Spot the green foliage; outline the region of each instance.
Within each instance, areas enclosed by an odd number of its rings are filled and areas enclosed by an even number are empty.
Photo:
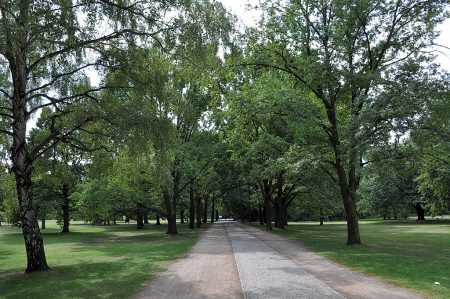
[[[14,178],[4,168],[0,175],[0,221],[4,222],[9,223],[15,226],[20,226],[20,219],[19,208],[17,200],[17,195],[16,191]]]

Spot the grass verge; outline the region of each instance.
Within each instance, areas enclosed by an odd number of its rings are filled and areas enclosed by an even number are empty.
[[[61,235],[59,226],[52,222],[47,222],[47,227],[44,231],[44,240],[47,258],[52,271],[42,273],[24,274],[24,270],[26,266],[26,257],[21,230],[5,226],[0,226],[0,298],[126,298],[131,296],[142,286],[156,274],[165,268],[170,262],[186,254],[195,243],[199,234],[203,230],[189,230],[186,225],[178,224],[179,234],[175,236],[165,235],[166,225],[157,226],[152,224],[146,225],[146,229],[137,231],[134,224],[121,224],[114,226],[94,226],[78,223],[71,224],[71,233]]]
[[[360,231],[363,245],[345,246],[346,236],[346,222],[327,222],[322,227],[315,222],[291,222],[286,230],[274,229],[274,233],[294,239],[308,248],[341,264],[360,271],[378,276],[397,285],[413,289],[431,298],[450,298],[450,220],[446,219],[438,221],[428,221],[424,223],[417,223],[411,220],[399,221],[365,220],[360,221]],[[441,285],[434,285],[438,281]]]

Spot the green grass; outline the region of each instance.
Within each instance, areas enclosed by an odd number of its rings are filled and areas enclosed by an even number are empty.
[[[378,276],[397,285],[413,289],[429,297],[436,298],[450,298],[450,219],[443,219],[424,223],[417,223],[411,220],[400,221],[360,220],[360,231],[363,245],[349,246],[345,245],[346,239],[346,226],[344,222],[326,222],[322,227],[315,222],[290,223],[286,230],[273,229],[275,233],[294,239],[308,248],[341,264],[357,270]],[[433,282],[441,282],[439,286]]]
[[[79,223],[71,224],[71,233],[62,235],[56,223],[47,222],[47,228],[44,232],[44,240],[47,258],[52,271],[40,273],[24,274],[26,266],[26,258],[22,235],[19,229],[0,225],[0,298],[126,298],[131,296],[153,276],[167,267],[168,263],[186,254],[196,241],[199,231],[190,230],[184,225],[179,224],[179,234],[175,236],[165,234],[167,226],[146,225],[147,229],[137,231],[134,224],[96,227]]]

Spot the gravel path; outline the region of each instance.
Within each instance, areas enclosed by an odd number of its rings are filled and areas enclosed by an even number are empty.
[[[281,254],[289,259],[304,270],[322,281],[330,287],[341,294],[346,298],[351,299],[421,299],[425,298],[406,289],[392,285],[372,276],[357,272],[336,263],[330,260],[312,252],[300,245],[280,236],[260,230],[260,229],[237,223],[239,227],[244,229]]]
[[[267,298],[294,299],[301,298],[316,299],[327,298],[334,299],[343,297],[316,278],[306,272],[285,257],[280,254],[244,229],[237,227],[235,223],[227,223],[226,228],[231,241],[239,272],[243,291],[245,298]]]
[[[174,263],[164,272],[159,275],[154,279],[133,298],[187,299],[216,298],[224,299],[243,298],[242,291],[231,245],[224,227],[223,223],[213,224],[205,233],[203,233],[200,237],[197,243],[186,257]]]
[[[146,286],[134,298],[188,299],[207,298],[229,299],[234,298],[303,298],[320,299],[324,298],[399,299],[424,299],[409,291],[384,282],[379,279],[348,269],[314,253],[287,239],[262,230],[235,222],[219,222],[214,224],[200,236],[199,240],[187,256],[171,265],[168,269],[159,275]]]

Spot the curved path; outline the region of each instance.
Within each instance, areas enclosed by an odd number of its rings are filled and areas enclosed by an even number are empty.
[[[354,298],[387,299],[403,298],[414,299],[423,298],[407,290],[391,285],[373,277],[348,269],[314,253],[282,237],[251,227],[235,222],[219,222],[214,224],[200,237],[198,242],[187,256],[171,265],[169,269],[159,275],[146,286],[133,298],[187,298],[191,299],[204,298],[281,298],[285,299],[294,298]]]

